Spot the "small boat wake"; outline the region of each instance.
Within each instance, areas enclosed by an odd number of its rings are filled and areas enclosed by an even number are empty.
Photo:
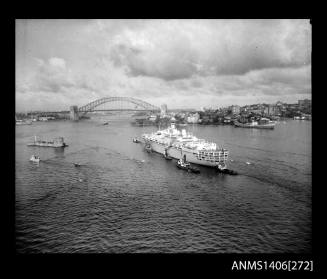
[[[143,159],[142,160],[135,158],[131,157],[133,158],[127,158],[127,160],[133,161],[139,164],[142,164],[147,162]]]

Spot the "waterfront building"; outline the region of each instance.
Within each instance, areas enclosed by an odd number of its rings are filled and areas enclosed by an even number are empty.
[[[39,121],[48,121],[48,118],[46,117],[39,117]]]
[[[200,117],[199,113],[193,113],[195,114],[190,114],[187,118],[187,122],[190,123],[198,123],[198,122],[200,118]]]
[[[155,115],[149,115],[151,116],[147,119],[154,122],[155,122],[157,118],[157,116]]]
[[[305,100],[298,100],[298,104],[301,108],[302,107],[306,106],[311,105],[311,100],[307,99],[303,99]]]
[[[247,113],[249,111],[250,107],[247,105],[245,106],[244,106],[240,109],[241,113]]]
[[[241,106],[236,105],[232,105],[231,108],[231,113],[235,115],[236,114],[240,114],[240,110],[241,112],[240,107]]]
[[[254,114],[262,114],[263,110],[262,112],[262,109],[260,109],[256,107],[256,108],[250,110],[248,111]]]
[[[298,100],[298,105],[300,110],[306,113],[311,113],[311,100],[307,99],[303,99],[305,100]]]
[[[275,114],[277,110],[276,111],[276,106],[272,105],[269,105],[265,107],[264,112],[265,115],[269,115],[270,116],[275,115]]]
[[[223,122],[227,124],[231,123],[231,117],[227,116],[226,117],[225,115],[224,120]]]

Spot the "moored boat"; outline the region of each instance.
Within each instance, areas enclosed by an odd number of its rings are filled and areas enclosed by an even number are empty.
[[[246,123],[242,123],[236,120],[235,122],[234,120],[234,126],[236,127],[249,128],[266,129],[274,129],[276,122],[268,119],[263,118],[258,121],[254,121]]]
[[[64,142],[64,138],[62,137],[55,138],[54,140],[50,141],[46,141],[38,139],[37,139],[36,135],[34,138],[34,142],[33,143],[29,143],[28,146],[32,146],[49,147],[56,147],[54,148],[63,147],[67,147],[68,145]]]
[[[140,143],[141,141],[137,138],[133,138],[133,142],[136,143]]]
[[[16,120],[16,125],[31,125],[32,123],[32,121],[28,120]]]

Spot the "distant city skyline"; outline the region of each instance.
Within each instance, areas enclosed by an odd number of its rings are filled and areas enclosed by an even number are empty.
[[[295,103],[301,99],[311,99],[311,25],[308,19],[272,20],[117,20],[16,20],[16,111],[45,110],[68,110],[71,105],[81,106],[104,96],[127,96],[137,98],[157,106],[167,103],[168,109],[182,108],[221,107],[236,105],[244,106],[259,103],[275,103],[279,101],[287,103]]]

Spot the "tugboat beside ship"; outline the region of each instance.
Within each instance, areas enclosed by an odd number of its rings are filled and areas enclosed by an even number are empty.
[[[193,166],[189,163],[185,161],[185,156],[183,159],[179,159],[177,162],[176,166],[181,169],[185,170],[189,172],[198,173],[200,173],[200,170],[197,168]]]

